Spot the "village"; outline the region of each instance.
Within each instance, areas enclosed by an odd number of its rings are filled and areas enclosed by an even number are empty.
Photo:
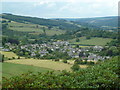
[[[42,58],[42,57],[46,58],[48,55],[48,57],[52,56],[53,57],[48,59],[54,59],[53,56],[55,57],[56,53],[59,52],[60,52],[59,54],[63,53],[62,54],[64,58],[64,54],[66,58],[67,56],[70,57],[65,59],[75,59],[79,58],[83,60],[91,60],[95,61],[108,59],[111,57],[107,56],[101,56],[96,54],[102,51],[101,50],[105,47],[99,46],[91,46],[82,48],[78,46],[80,45],[73,45],[75,46],[71,45],[68,41],[55,41],[57,42],[52,42],[41,44],[35,44],[19,45],[15,45],[14,43],[14,45],[10,43],[6,43],[5,46],[6,47],[1,47],[2,51],[12,51],[16,53],[17,54],[19,54],[19,56],[23,56],[27,57],[25,56],[32,58],[38,58],[36,57]],[[61,57],[56,57],[59,59],[61,59]]]

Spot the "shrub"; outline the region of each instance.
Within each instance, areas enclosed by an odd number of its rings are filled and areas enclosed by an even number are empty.
[[[63,60],[63,63],[67,63],[67,60]]]
[[[20,59],[19,55],[18,58],[19,59]]]
[[[89,62],[87,62],[87,64],[92,65],[96,64],[92,61]]]
[[[55,59],[54,61],[59,61],[59,59]]]
[[[15,59],[15,57],[12,57],[12,59]]]
[[[77,71],[81,68],[80,67],[79,65],[75,63],[71,68],[73,71]]]
[[[8,58],[8,60],[13,60],[10,58]]]

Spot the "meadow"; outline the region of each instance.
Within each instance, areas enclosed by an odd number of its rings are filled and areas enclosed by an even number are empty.
[[[113,39],[107,38],[101,38],[95,37],[90,39],[86,39],[86,37],[80,37],[79,40],[81,41],[77,42],[76,43],[76,39],[69,40],[71,44],[75,44],[88,45],[99,45],[104,46],[105,45]]]
[[[71,71],[71,66],[73,65],[62,63],[64,62],[56,62],[51,60],[47,60],[33,59],[22,59],[18,60],[11,60],[5,61],[11,63],[22,64],[26,65],[35,66],[39,67],[52,69],[55,70],[61,70],[59,71],[64,70]]]
[[[27,32],[31,34],[42,34],[43,32],[43,26],[45,28],[46,32],[47,35],[50,36],[57,34],[56,35],[64,34],[65,32],[66,31],[60,30],[57,28],[53,27],[53,28],[49,30],[48,27],[40,25],[28,23],[29,24],[23,23],[13,22],[12,20],[12,22],[8,24],[9,28],[12,30],[18,31]]]
[[[9,77],[19,75],[24,73],[31,72],[35,73],[39,72],[43,73],[48,71],[52,71],[52,69],[45,68],[28,65],[18,64],[12,63],[8,63],[6,62],[2,64],[2,76],[5,77]]]
[[[8,58],[12,58],[13,57],[18,58],[18,56],[14,53],[12,52],[0,51],[0,53],[4,55],[4,56]]]
[[[18,57],[15,53],[11,52],[0,52],[6,56],[4,57],[10,58],[15,57],[15,59],[9,60],[5,60],[5,62],[3,64],[3,72],[4,72],[3,76],[8,76],[12,75],[12,73],[16,75],[18,72],[18,74],[20,73],[30,71],[28,70],[36,72],[40,70],[40,72],[43,72],[48,70],[61,71],[63,70],[72,71],[71,68],[74,63],[74,60],[68,60],[68,63],[63,63],[62,60],[58,61],[55,61],[57,62],[50,60],[36,59],[30,58],[32,59],[26,59],[23,57],[22,57],[19,59],[17,59]],[[86,68],[88,66],[86,65],[79,65],[81,69],[82,68]],[[31,69],[32,68],[34,69]],[[7,73],[8,72],[10,73]]]

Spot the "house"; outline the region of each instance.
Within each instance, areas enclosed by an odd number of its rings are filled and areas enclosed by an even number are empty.
[[[2,51],[6,51],[6,52],[11,50],[7,49],[2,49]]]
[[[93,50],[98,51],[100,51],[104,48],[101,46],[95,46],[94,45]]]

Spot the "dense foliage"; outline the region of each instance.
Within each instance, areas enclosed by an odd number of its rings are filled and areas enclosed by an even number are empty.
[[[59,74],[55,74],[54,72],[41,73],[35,74],[31,73],[23,74],[19,76],[14,77],[7,79],[9,78],[3,78],[3,88],[116,88],[120,87],[119,71],[118,64],[118,57],[116,57],[111,60],[107,60],[99,64],[92,67],[90,67],[86,69],[79,69],[79,71],[73,72],[68,72],[64,71]]]

